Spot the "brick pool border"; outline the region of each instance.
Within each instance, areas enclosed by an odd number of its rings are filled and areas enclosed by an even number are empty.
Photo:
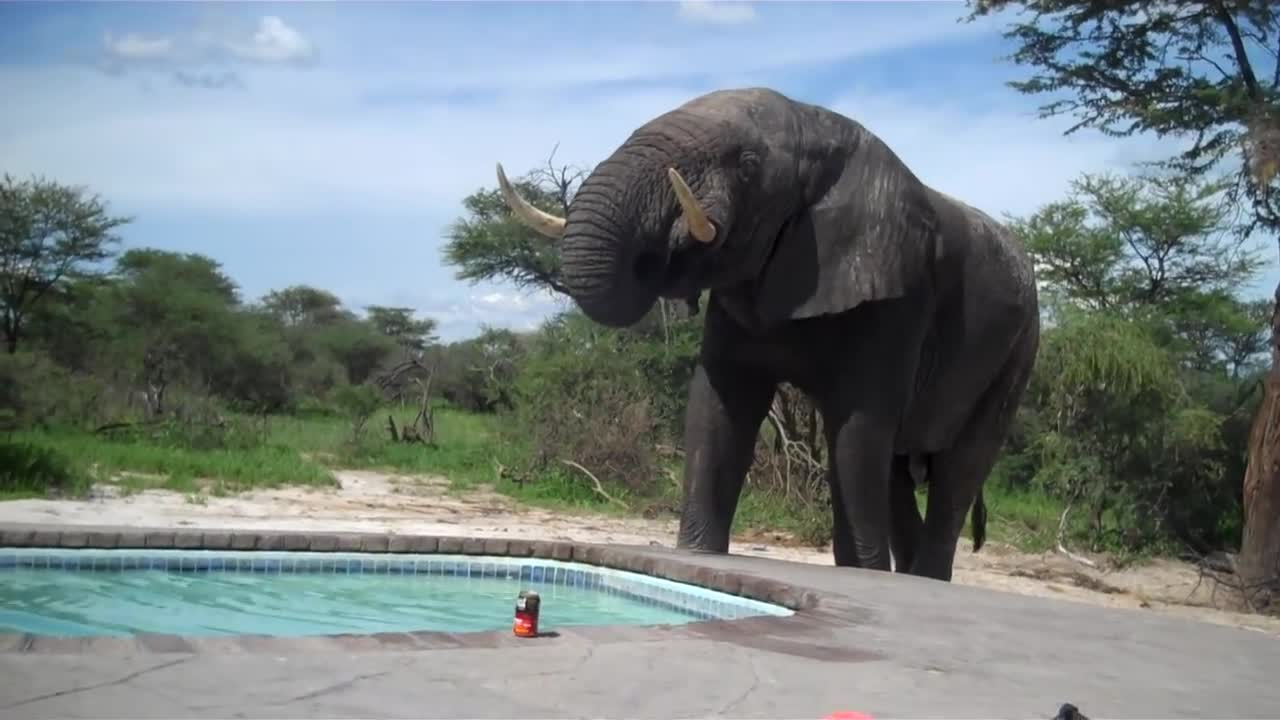
[[[62,637],[17,633],[0,634],[0,653],[73,654],[147,654],[235,652],[340,652],[381,650],[402,651],[467,648],[527,647],[563,636],[577,636],[596,643],[637,641],[692,637],[730,640],[752,635],[779,633],[793,636],[817,632],[834,619],[823,611],[821,593],[747,573],[718,569],[697,563],[698,553],[659,547],[624,546],[568,541],[530,541],[506,538],[388,533],[182,529],[71,526],[51,530],[48,526],[0,525],[0,547],[79,549],[146,549],[398,553],[476,555],[560,560],[648,575],[785,607],[795,612],[789,616],[758,616],[733,620],[702,620],[680,625],[634,626],[621,625],[558,627],[548,638],[518,639],[509,631],[451,632],[427,631],[292,637],[249,635],[201,637],[145,633],[129,637]]]

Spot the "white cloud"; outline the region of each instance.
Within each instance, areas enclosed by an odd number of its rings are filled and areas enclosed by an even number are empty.
[[[690,22],[723,25],[733,25],[754,22],[757,16],[754,8],[749,3],[724,0],[719,1],[705,0],[682,0],[679,4],[678,17]]]
[[[493,185],[493,163],[499,161],[516,175],[543,163],[558,142],[557,160],[589,167],[605,158],[635,127],[699,94],[700,90],[654,89],[600,93],[566,104],[554,98],[517,96],[486,103],[442,103],[361,113],[323,114],[303,104],[291,109],[260,103],[232,104],[194,97],[180,105],[159,101],[141,89],[100,99],[112,112],[90,113],[94,103],[81,83],[48,79],[40,96],[14,104],[25,109],[0,120],[0,153],[13,171],[44,173],[106,189],[113,198],[134,205],[226,213],[275,211],[439,209],[451,217],[460,212],[460,199],[479,187]],[[1061,124],[1037,119],[1029,112],[1007,104],[974,108],[883,93],[853,92],[831,105],[876,132],[928,183],[993,212],[1026,212],[1030,206],[1056,198],[1079,172],[1126,165],[1143,141],[1116,142],[1088,132],[1062,138]]]
[[[111,33],[106,33],[103,42],[105,51],[109,54],[122,59],[131,60],[154,60],[166,58],[172,54],[174,47],[173,39],[168,37],[147,38],[135,33],[130,33],[116,39]]]
[[[177,105],[135,87],[105,92],[69,77],[54,90],[39,91],[21,111],[0,118],[0,154],[16,172],[36,171],[106,189],[114,199],[133,205],[218,213],[358,209],[400,210],[436,206],[456,215],[460,199],[481,185],[492,185],[495,160],[517,173],[543,163],[554,145],[560,141],[559,160],[588,164],[600,161],[639,123],[688,99],[691,93],[671,90],[602,95],[568,109],[555,99],[526,97],[471,106],[443,103],[424,107],[326,115],[302,104],[289,108],[195,96]]]
[[[227,41],[227,46],[233,55],[243,59],[261,62],[290,62],[310,59],[314,52],[312,43],[297,30],[289,26],[277,16],[265,16],[260,19],[259,26],[249,42],[243,43],[233,40]]]
[[[444,342],[452,342],[474,336],[480,327],[486,326],[522,331],[534,331],[552,314],[567,307],[569,301],[562,296],[550,292],[536,291],[524,293],[510,289],[492,290],[478,292],[473,289],[464,299],[446,291],[439,291],[421,294],[400,292],[390,293],[390,301],[384,295],[378,302],[413,308],[418,317],[430,317],[437,321],[437,336]],[[367,292],[343,297],[347,307],[360,307],[372,303],[357,299],[373,295]]]
[[[238,23],[228,24],[206,22],[187,29],[153,37],[131,32],[118,37],[109,32],[104,35],[102,67],[114,71],[136,68],[160,69],[209,65],[226,65],[241,62],[264,64],[300,64],[312,60],[315,54],[314,43],[279,16],[262,16],[252,30]]]

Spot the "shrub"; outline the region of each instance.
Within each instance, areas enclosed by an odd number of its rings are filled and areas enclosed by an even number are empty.
[[[107,389],[102,382],[92,377],[66,370],[39,352],[20,351],[14,354],[0,354],[0,405],[10,424],[23,427],[79,426],[94,422],[102,417],[102,401]]]
[[[626,488],[635,493],[650,494],[656,489],[659,470],[656,448],[662,438],[660,418],[655,418],[651,387],[643,371],[643,353],[636,352],[641,339],[637,335],[594,326],[577,314],[568,313],[552,322],[533,346],[516,382],[517,431],[531,441],[535,454],[534,465],[542,467],[568,459],[583,465],[603,482]]]
[[[0,442],[0,494],[39,495],[54,493],[64,495],[80,495],[87,491],[90,485],[89,477],[80,469],[73,465],[67,457],[54,449],[24,442],[7,442]]]

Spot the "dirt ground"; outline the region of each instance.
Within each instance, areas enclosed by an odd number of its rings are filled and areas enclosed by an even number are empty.
[[[294,488],[254,492],[232,497],[193,497],[161,490],[122,495],[114,487],[98,487],[88,501],[28,500],[0,502],[0,522],[127,525],[165,527],[227,527],[251,529],[361,531],[462,535],[508,536],[534,539],[672,545],[677,531],[676,521],[560,513],[519,505],[510,499],[488,491],[449,492],[444,478],[408,477],[368,471],[339,471],[340,489]],[[1280,636],[1280,619],[1219,610],[1210,582],[1201,583],[1194,567],[1181,562],[1159,561],[1113,570],[1091,568],[1055,553],[1032,555],[990,542],[976,555],[964,539],[957,555],[953,582],[999,590],[1116,607],[1142,608],[1196,620],[1238,626]],[[832,564],[830,548],[804,547],[777,533],[735,536],[731,552],[820,564]]]

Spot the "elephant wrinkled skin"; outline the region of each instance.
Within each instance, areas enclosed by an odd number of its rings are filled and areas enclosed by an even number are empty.
[[[981,545],[984,521],[981,487],[994,464],[1027,383],[1039,344],[1038,298],[1031,263],[1020,242],[990,216],[924,185],[879,138],[850,118],[763,88],[713,91],[643,124],[584,180],[563,219],[536,210],[516,194],[498,167],[499,182],[509,205],[530,226],[560,242],[563,283],[587,317],[614,328],[634,324],[662,297],[684,299],[710,288],[699,360],[689,390],[685,432],[686,470],[678,547],[727,553],[730,528],[759,429],[778,385],[788,381],[815,401],[827,426],[836,563],[885,570],[897,570],[948,581],[966,513],[973,509],[975,549]],[[922,472],[929,494],[923,519],[913,499],[914,478]]]

